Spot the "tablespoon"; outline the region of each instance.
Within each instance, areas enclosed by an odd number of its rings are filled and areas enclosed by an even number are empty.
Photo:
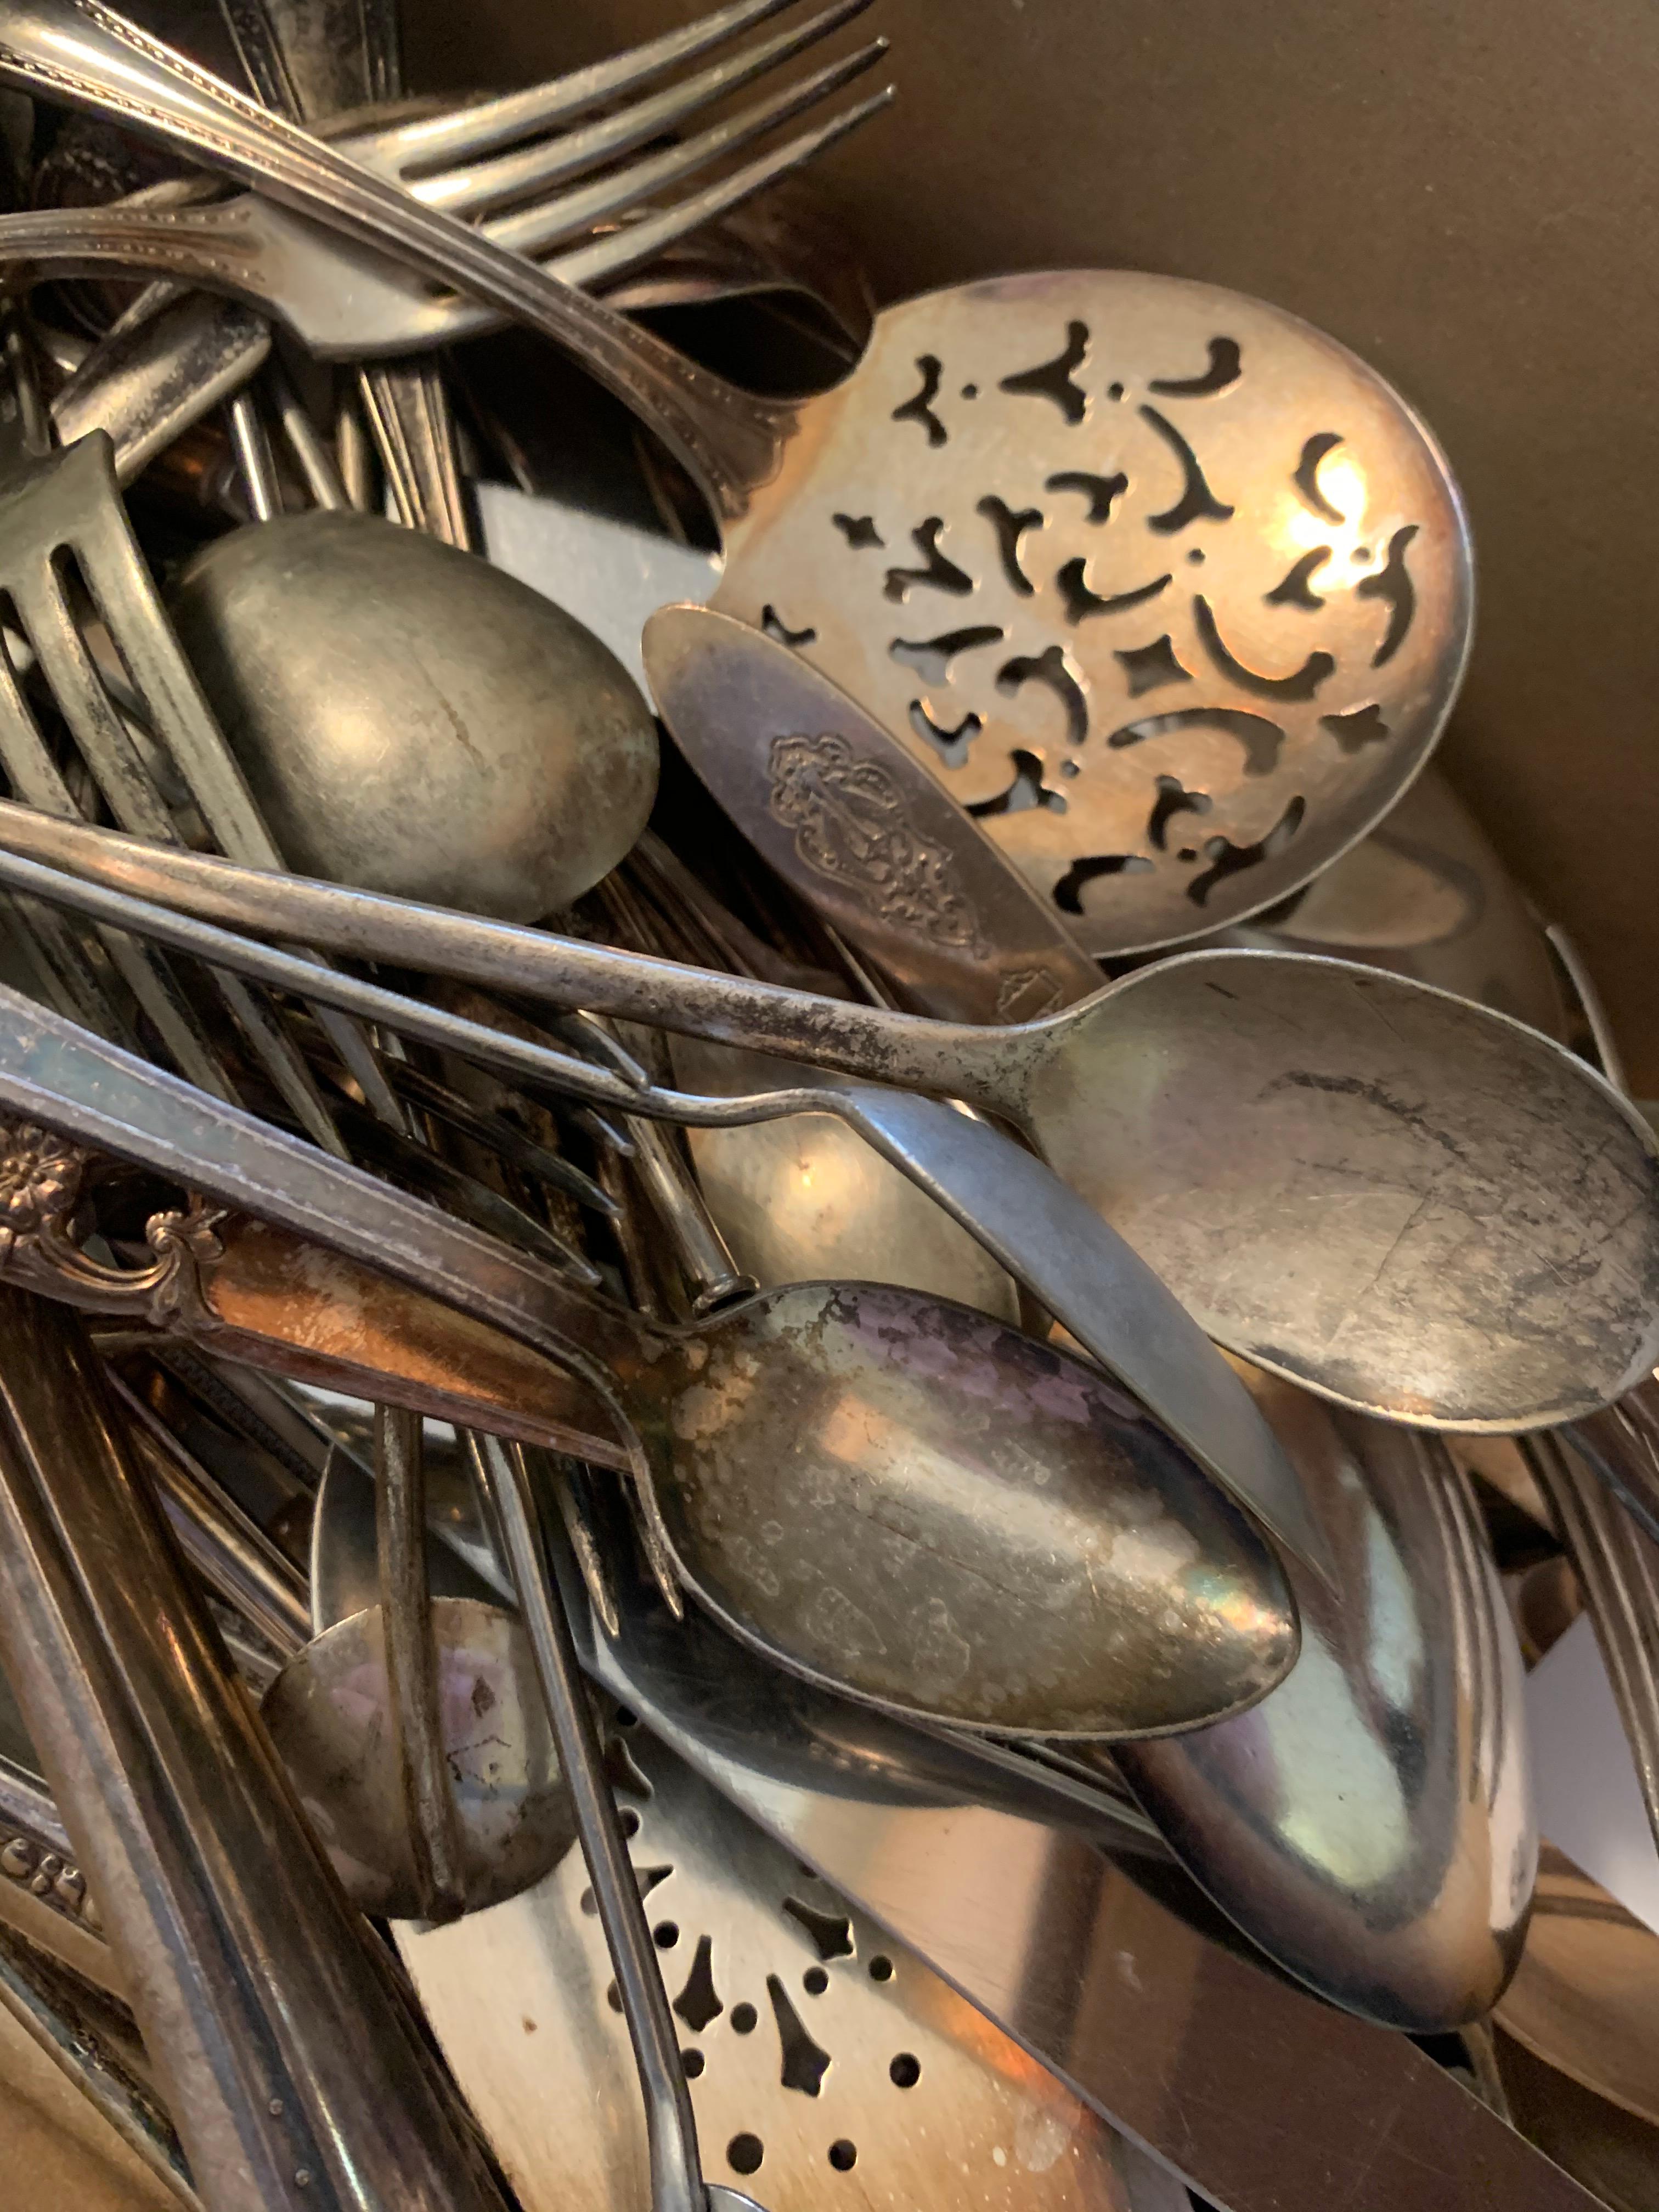
[[[698,1098],[645,1088],[547,1046],[308,963],[106,887],[0,852],[0,875],[9,885],[94,915],[281,989],[325,990],[332,1004],[502,1074],[619,1109],[705,1127],[735,1127],[805,1111],[826,1110],[843,1121],[963,1228],[1100,1363],[1118,1376],[1212,1474],[1319,1572],[1328,1572],[1322,1540],[1283,1454],[1235,1376],[1182,1306],[1108,1224],[1085,1207],[1043,1163],[988,1126],[933,1100],[870,1085],[811,1085],[749,1097]],[[0,802],[0,839],[9,824],[24,842],[40,839],[42,817]],[[480,1364],[499,1371],[501,1358],[474,1346],[457,1379],[475,1378]],[[453,1347],[436,1347],[438,1372],[456,1376]]]
[[[0,1000],[0,1099],[9,1111],[123,1157],[451,1304],[569,1369],[611,1413],[644,1506],[684,1586],[734,1633],[791,1670],[902,1712],[1016,1733],[1093,1735],[1186,1725],[1255,1701],[1280,1679],[1296,1654],[1296,1619],[1273,1557],[1241,1514],[1092,1368],[965,1309],[882,1286],[820,1284],[763,1294],[694,1326],[670,1330],[575,1291],[534,1261],[6,993]],[[157,1217],[155,1249],[185,1260],[186,1244]],[[41,1200],[60,1230],[74,1180]]]
[[[1137,971],[1051,1017],[995,1030],[945,1024],[255,871],[9,809],[0,813],[0,846],[249,930],[566,1002],[966,1101],[1030,1129],[1050,1164],[1130,1243],[1209,1334],[1252,1362],[1352,1408],[1417,1425],[1476,1432],[1541,1427],[1596,1411],[1650,1371],[1659,1351],[1659,1197],[1653,1132],[1631,1105],[1574,1055],[1517,1022],[1410,980],[1318,957],[1239,950],[1182,954]]]
[[[643,830],[656,792],[658,739],[649,712],[625,670],[580,623],[505,572],[428,536],[366,515],[320,510],[273,519],[220,538],[188,564],[171,605],[179,638],[288,862],[302,871],[526,921],[563,909],[614,866]]]

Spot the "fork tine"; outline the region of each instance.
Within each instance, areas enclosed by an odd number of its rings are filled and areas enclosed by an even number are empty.
[[[168,623],[159,617],[152,586],[118,497],[113,496],[112,461],[108,439],[98,433],[59,459],[60,482],[73,482],[77,496],[74,529],[65,531],[98,611],[212,836],[226,855],[255,866],[278,871],[285,866]],[[372,1051],[356,1026],[330,1013],[322,1018],[333,1043],[377,1113],[391,1125],[401,1127],[404,1117]],[[295,1060],[270,1070],[286,1096],[301,1067]],[[168,821],[163,830],[137,832],[176,843],[176,833]],[[319,1095],[314,1095],[307,1120],[328,1117]]]
[[[748,144],[821,100],[867,70],[886,52],[886,40],[878,40],[690,139],[647,155],[591,183],[508,215],[487,220],[483,226],[491,237],[520,252],[540,252],[563,240],[576,237],[605,219],[647,203],[654,193]]]
[[[605,164],[681,125],[702,109],[740,88],[837,30],[869,5],[869,0],[834,0],[809,19],[582,130],[538,141],[514,152],[425,178],[410,187],[425,204],[456,213],[478,213],[507,205]]]
[[[154,1026],[179,1068],[201,1087],[234,1102],[235,1091],[208,1042],[162,956],[118,929],[99,928],[98,934],[113,967]],[[0,762],[16,796],[25,804],[67,820],[80,821],[82,813],[49,750],[24,697],[9,652],[0,648]],[[51,951],[69,950],[48,940]]]
[[[641,88],[657,77],[695,59],[793,4],[793,0],[738,0],[703,18],[584,69],[494,99],[389,129],[377,136],[377,144],[398,167],[428,170],[441,163],[471,160],[492,149],[550,128],[602,103]]]
[[[678,240],[805,164],[886,107],[896,94],[890,84],[838,116],[665,210],[560,255],[545,264],[550,273],[574,288],[589,288],[628,272]]]

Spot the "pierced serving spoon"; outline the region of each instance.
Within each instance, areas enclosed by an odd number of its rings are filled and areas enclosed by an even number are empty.
[[[552,999],[967,1102],[1030,1128],[1052,1167],[1124,1237],[1208,1334],[1249,1360],[1363,1413],[1473,1433],[1542,1427],[1597,1411],[1648,1374],[1659,1357],[1659,1147],[1642,1115],[1573,1054],[1521,1024],[1416,981],[1317,957],[1238,950],[1186,954],[1145,968],[1051,1017],[995,1030],[933,1022],[299,879],[273,877],[8,808],[0,811],[0,847],[244,930]]]
[[[1114,1735],[1184,1726],[1255,1702],[1285,1674],[1297,1647],[1295,1613],[1271,1552],[1199,1469],[1090,1367],[968,1309],[873,1285],[817,1284],[761,1295],[694,1326],[670,1330],[582,1294],[522,1255],[148,1066],[9,991],[0,996],[0,1102],[12,1114],[121,1157],[410,1285],[536,1348],[582,1380],[617,1424],[647,1516],[684,1586],[728,1629],[790,1670],[903,1714],[1011,1733]],[[173,1234],[157,1219],[158,1252]]]
[[[1130,272],[1056,271],[992,279],[884,310],[857,370],[834,391],[787,406],[741,392],[490,240],[262,112],[93,0],[13,0],[0,40],[0,76],[164,141],[339,234],[340,244],[245,204],[192,273],[258,297],[323,351],[420,343],[400,322],[396,282],[368,296],[388,255],[419,323],[434,276],[563,345],[672,447],[706,496],[726,540],[720,603],[757,626],[770,619],[975,800],[994,806],[1009,848],[1096,952],[1148,949],[1195,935],[1283,899],[1374,824],[1437,739],[1466,660],[1472,609],[1471,549],[1460,497],[1437,447],[1400,396],[1343,349],[1288,313],[1216,288]],[[1050,803],[1016,807],[1017,789]]]

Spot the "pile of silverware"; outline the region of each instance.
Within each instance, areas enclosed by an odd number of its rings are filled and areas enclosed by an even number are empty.
[[[142,2200],[220,2208],[950,2207],[1308,2212],[1659,2203],[1659,1937],[1536,1833],[1525,1676],[1584,1613],[1659,1835],[1659,1152],[1572,945],[1533,911],[1432,765],[1472,635],[1472,538],[1445,459],[1404,399],[1334,341],[1268,304],[1175,277],[1087,270],[1001,277],[874,310],[852,243],[808,167],[890,96],[853,88],[885,48],[830,40],[863,6],[742,0],[556,81],[451,105],[406,96],[394,0],[222,0],[223,46],[187,56],[95,0],[0,0],[0,2007],[85,2093]]]

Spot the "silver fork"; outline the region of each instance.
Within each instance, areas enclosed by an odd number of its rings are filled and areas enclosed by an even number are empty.
[[[92,0],[41,0],[0,21],[0,77],[95,110],[273,189],[272,149],[347,183],[338,209],[367,195],[437,227],[439,237],[489,245],[489,266],[524,269],[508,256],[538,256],[577,237],[586,240],[548,262],[546,273],[565,286],[589,286],[615,278],[803,164],[877,112],[892,94],[890,87],[678,201],[594,236],[595,226],[636,212],[647,200],[816,105],[879,58],[887,42],[878,40],[695,136],[616,167],[617,158],[840,27],[868,0],[836,0],[805,22],[601,122],[489,161],[481,151],[525,128],[526,102],[538,124],[562,110],[568,79],[412,124],[358,134],[327,148],[188,64]],[[312,349],[327,357],[374,358],[435,347],[520,313],[519,303],[475,284],[476,298],[440,295],[410,270],[325,240],[312,224],[259,198],[186,206],[152,191],[111,206],[7,216],[0,225],[0,258],[55,273],[113,265],[142,270],[243,296],[287,322]],[[424,268],[449,283],[472,279],[428,250]],[[464,149],[481,156],[434,173],[404,173]],[[125,64],[137,52],[153,84],[129,89]],[[467,230],[454,217],[525,202]],[[66,53],[92,67],[63,66]],[[599,167],[586,185],[568,181]]]
[[[64,442],[100,426],[115,440],[118,478],[126,483],[213,404],[246,385],[270,350],[264,320],[238,300],[177,297],[181,285],[198,282],[241,291],[294,329],[313,349],[359,357],[441,343],[502,318],[470,301],[441,298],[382,258],[353,255],[343,264],[339,242],[258,202],[240,202],[191,228],[166,211],[203,196],[202,181],[163,185],[120,204],[9,234],[0,218],[0,260],[39,252],[42,267],[76,266],[78,252],[173,275],[149,289],[56,398],[53,414]],[[548,274],[568,283],[601,285],[620,279],[805,162],[886,101],[891,89],[677,205],[616,225],[639,201],[812,105],[874,60],[885,46],[879,41],[684,145],[629,163],[587,188],[518,210],[502,235],[527,252],[540,250],[604,220],[616,227],[548,261]],[[774,12],[779,0],[742,0],[740,4],[604,64],[496,100],[341,142],[349,153],[402,173],[426,156],[455,160],[455,168],[410,180],[412,192],[463,191],[468,149],[488,149],[507,131],[555,124],[597,100],[618,96]],[[812,18],[795,36],[803,46],[854,12],[852,4]],[[577,132],[553,143],[567,167],[594,143]],[[343,331],[337,307],[343,283],[361,304]],[[674,88],[678,110],[654,117],[665,127],[687,112],[688,88]],[[244,30],[260,0],[234,0]],[[691,103],[711,88],[707,71],[690,88]]]
[[[252,85],[267,106],[299,122],[314,122],[403,94],[401,29],[396,0],[362,0],[345,11],[324,0],[221,0],[221,10]],[[477,550],[476,536],[463,487],[453,415],[441,369],[429,356],[403,364],[371,364],[358,370],[358,392],[399,520],[466,550]],[[287,415],[299,407],[292,396],[278,399]],[[222,311],[214,301],[204,311],[214,319]]]

